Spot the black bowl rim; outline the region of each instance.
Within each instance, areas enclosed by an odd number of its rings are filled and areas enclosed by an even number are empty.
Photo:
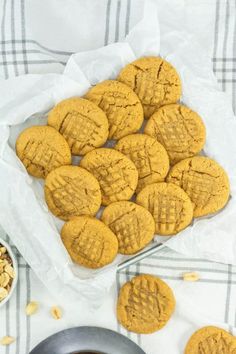
[[[94,351],[98,353],[105,354],[145,354],[145,352],[135,343],[124,335],[109,329],[100,327],[92,326],[79,326],[66,329],[58,332],[48,337],[38,344],[29,354],[45,354],[50,352],[50,354],[69,354],[78,353],[82,350],[87,351]],[[80,342],[79,335],[83,337],[83,335],[95,339],[95,343],[92,343],[89,340],[89,347],[87,345]],[[55,349],[57,350],[56,346],[63,349],[62,344],[62,338],[65,343],[65,348],[68,344],[68,348],[64,352],[60,351],[54,352],[53,347],[51,350],[50,345],[56,342]],[[104,337],[110,339],[104,341]],[[76,339],[79,339],[78,343],[76,343]],[[76,347],[81,345],[86,347]],[[64,339],[68,339],[68,343]],[[85,343],[88,341],[85,339]],[[96,347],[92,347],[95,344]],[[73,338],[75,340],[73,343]]]

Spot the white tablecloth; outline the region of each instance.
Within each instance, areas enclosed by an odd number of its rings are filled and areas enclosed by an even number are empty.
[[[200,325],[217,324],[223,326],[233,332],[236,325],[236,267],[197,259],[190,259],[165,248],[142,259],[135,260],[117,274],[117,284],[108,295],[102,307],[96,310],[68,304],[66,300],[59,304],[63,309],[63,317],[59,322],[52,319],[49,313],[50,306],[57,305],[57,299],[53,299],[18,253],[20,280],[13,298],[0,312],[0,336],[9,335],[16,337],[16,342],[8,347],[0,347],[0,354],[28,354],[30,349],[45,337],[62,329],[78,325],[96,325],[120,331],[142,346],[147,354],[181,354],[187,339]],[[62,72],[65,64],[71,53],[96,48],[121,39],[137,21],[140,15],[139,0],[93,0],[83,1],[83,6],[77,6],[82,2],[74,0],[49,0],[44,2],[37,0],[0,0],[0,9],[1,28],[0,37],[0,78],[4,79],[17,75],[27,73]],[[213,68],[219,82],[232,100],[233,107],[236,108],[236,8],[235,1],[196,0],[156,0],[160,7],[160,16],[164,16],[170,5],[178,3],[178,9],[183,12],[189,30],[195,33],[211,57]],[[152,335],[138,335],[129,333],[118,325],[115,316],[116,292],[123,283],[137,273],[149,273],[158,275],[168,282],[173,289],[177,299],[177,308],[173,317],[164,329]],[[40,310],[36,316],[25,317],[24,306],[31,300],[40,301]],[[194,270],[200,274],[200,280],[195,283],[182,282],[182,272]],[[50,16],[51,28],[47,35],[41,30],[44,22],[48,22]],[[94,20],[94,28],[87,28],[86,16],[88,12]],[[89,33],[89,39],[85,44],[82,33]],[[76,31],[76,20],[80,22],[80,31]]]

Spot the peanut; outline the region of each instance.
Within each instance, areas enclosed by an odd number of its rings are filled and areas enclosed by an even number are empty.
[[[15,272],[13,268],[10,264],[7,264],[4,269],[7,274],[12,278],[15,278]]]
[[[12,265],[13,263],[11,257],[10,257],[6,248],[0,244],[0,302],[4,299],[6,298],[10,291],[12,284],[12,280],[15,276],[15,272]]]
[[[3,245],[1,248],[0,246],[0,254],[2,255],[6,253],[6,249]]]
[[[8,296],[8,292],[5,288],[1,287],[0,288],[0,301],[1,301],[7,297]]]
[[[61,309],[57,306],[53,306],[51,309],[51,311],[50,311],[53,318],[57,320],[61,319],[62,315],[62,313]]]
[[[184,281],[190,281],[195,282],[193,281],[198,281],[200,278],[199,274],[195,272],[187,272],[189,273],[184,273],[183,276]]]
[[[33,315],[34,314],[38,311],[38,302],[33,301],[29,303],[28,303],[26,307],[26,315],[29,316]]]
[[[10,336],[4,336],[0,341],[0,345],[4,345],[5,346],[9,345],[15,341],[15,338]]]
[[[10,277],[8,273],[4,272],[0,275],[0,286],[4,288],[6,288],[6,287],[8,284],[10,280]]]

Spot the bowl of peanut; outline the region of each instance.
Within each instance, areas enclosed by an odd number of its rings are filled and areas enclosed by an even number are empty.
[[[0,308],[10,299],[13,293],[17,283],[18,277],[18,272],[17,261],[15,256],[10,246],[7,242],[0,238]]]

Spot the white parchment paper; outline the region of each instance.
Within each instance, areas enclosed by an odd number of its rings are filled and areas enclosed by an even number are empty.
[[[18,77],[0,82],[0,189],[1,193],[0,208],[0,223],[16,245],[26,260],[49,290],[55,294],[65,297],[69,300],[86,299],[96,306],[100,304],[104,295],[114,281],[117,264],[126,258],[119,256],[112,265],[96,271],[88,270],[73,265],[61,242],[59,233],[62,223],[48,212],[43,195],[43,182],[30,177],[15,153],[14,146],[17,135],[28,125],[45,124],[47,113],[54,105],[64,98],[83,95],[90,86],[105,79],[114,79],[122,67],[140,56],[160,54],[175,66],[181,77],[183,88],[183,101],[202,116],[207,128],[207,142],[204,153],[220,162],[229,174],[232,192],[230,201],[225,209],[215,217],[197,220],[180,234],[168,240],[166,244],[178,251],[193,256],[229,263],[236,264],[236,205],[235,197],[236,189],[236,145],[235,141],[236,123],[231,107],[226,95],[219,90],[208,59],[200,45],[187,33],[183,30],[183,23],[160,19],[162,25],[161,36],[159,31],[158,12],[155,2],[151,0],[144,2],[143,18],[130,32],[124,42],[112,44],[96,50],[78,53],[71,56],[63,74],[27,75]]]

